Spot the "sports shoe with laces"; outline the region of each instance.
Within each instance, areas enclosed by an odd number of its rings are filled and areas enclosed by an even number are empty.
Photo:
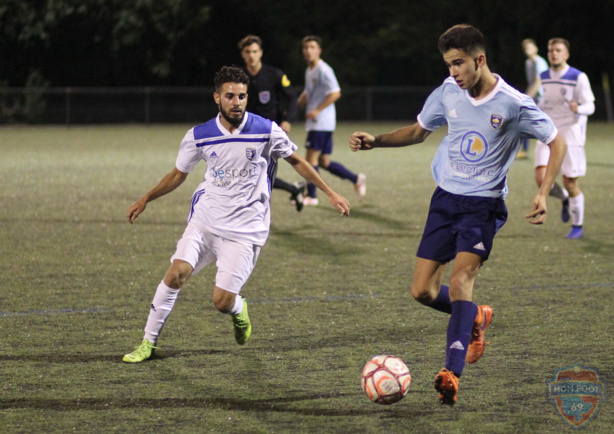
[[[252,328],[250,319],[248,313],[247,303],[244,297],[240,296],[243,300],[243,307],[242,311],[238,314],[232,315],[232,320],[234,328],[236,342],[240,345],[244,345],[251,336]]]
[[[583,227],[581,226],[576,226],[574,225],[566,237],[568,239],[577,239],[581,238],[584,234]]]
[[[440,404],[453,406],[456,402],[459,382],[459,378],[451,371],[444,368],[442,371],[438,373],[435,379],[434,387],[439,393]]]
[[[359,197],[359,201],[363,200],[366,194],[366,188],[367,190],[366,181],[367,178],[365,174],[361,173],[359,175],[358,173],[358,178],[356,183],[354,187]]]
[[[295,204],[297,212],[299,212],[303,209],[304,201],[304,193],[306,188],[306,184],[303,182],[295,182],[294,185],[297,189],[297,193],[292,193],[290,200]]]
[[[562,202],[561,218],[563,223],[567,223],[570,219],[569,204],[569,198],[564,199]]]
[[[128,354],[123,357],[123,362],[132,363],[139,363],[144,361],[150,358],[154,353],[157,347],[151,342],[146,339],[145,338],[140,345],[136,347],[134,351]]]
[[[483,355],[484,349],[484,345],[489,343],[484,341],[485,332],[491,321],[493,315],[493,311],[491,307],[486,305],[483,305],[478,307],[478,314],[477,314],[474,322],[470,341],[466,357],[466,361],[471,364],[476,362]]]

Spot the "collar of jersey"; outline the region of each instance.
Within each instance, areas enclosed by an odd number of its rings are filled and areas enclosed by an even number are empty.
[[[248,120],[249,114],[247,111],[245,111],[244,118],[242,122],[236,130],[232,133],[230,132],[222,125],[221,120],[221,115],[219,112],[216,118],[216,123],[221,133],[225,136],[237,135],[241,133]]]
[[[470,101],[473,106],[479,106],[485,104],[494,98],[501,88],[504,82],[502,78],[497,74],[492,73],[497,79],[497,83],[492,91],[484,98],[477,100],[471,96],[469,92],[465,89],[467,99]]]

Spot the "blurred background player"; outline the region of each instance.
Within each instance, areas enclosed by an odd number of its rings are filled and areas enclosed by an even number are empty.
[[[302,43],[302,52],[307,65],[305,76],[305,88],[299,97],[298,102],[299,108],[306,110],[306,128],[307,132],[306,147],[306,158],[317,171],[320,167],[341,178],[348,180],[353,183],[360,200],[364,198],[366,191],[366,174],[355,174],[340,163],[330,159],[333,146],[333,134],[336,127],[336,114],[335,103],[341,96],[340,88],[333,69],[321,59],[321,45],[322,41],[320,37],[311,35],[303,38]],[[305,201],[305,205],[318,205],[315,185],[308,184],[308,192]]]
[[[253,35],[248,35],[239,41],[238,46],[245,64],[245,68],[250,78],[248,93],[247,111],[261,116],[277,123],[286,134],[290,133],[292,121],[297,119],[297,96],[287,76],[279,69],[263,64],[261,60],[263,54],[261,37]],[[306,183],[299,183],[291,184],[277,177],[272,188],[285,190],[290,193],[298,212],[302,210]]]
[[[252,272],[260,252],[268,237],[270,224],[270,183],[275,175],[278,159],[282,158],[290,164],[298,174],[312,182],[327,195],[331,204],[345,216],[349,215],[349,202],[330,188],[307,161],[296,153],[297,147],[275,123],[246,111],[249,78],[241,67],[223,67],[216,74],[214,99],[219,108],[219,114],[208,122],[189,130],[182,140],[174,168],[150,191],[129,207],[127,217],[130,223],[134,222],[150,202],[173,191],[183,183],[189,174],[202,159],[207,165],[204,178],[193,195],[187,226],[171,259],[171,265],[157,288],[151,306],[142,343],[132,352],[122,357],[125,363],[138,363],[151,358],[161,331],[173,308],[180,289],[192,275],[196,274],[210,263],[215,262],[217,269],[212,299],[214,305],[220,312],[231,315],[237,344],[244,345],[251,335],[252,328],[247,309],[247,303],[239,293]]]
[[[484,334],[492,319],[493,309],[487,305],[478,306],[472,301],[474,283],[480,268],[490,255],[495,235],[507,220],[507,209],[504,200],[507,194],[506,176],[525,136],[540,139],[552,148],[544,182],[554,182],[565,154],[565,144],[549,117],[537,108],[533,100],[510,86],[499,76],[492,73],[487,64],[483,35],[474,27],[465,24],[452,27],[439,37],[438,46],[451,75],[427,99],[416,124],[379,136],[357,131],[350,138],[350,148],[354,151],[385,147],[395,148],[421,143],[436,129],[447,124],[448,131],[433,160],[432,172],[438,185],[433,195],[424,231],[418,248],[411,293],[416,300],[436,310],[450,314],[447,335],[445,367],[436,375],[435,384],[441,404],[453,405],[456,401],[460,377],[466,362],[475,363],[484,353]],[[527,216],[532,224],[542,224],[546,218],[546,199],[550,190],[544,186],[533,199],[532,210]],[[448,286],[442,285],[446,264],[452,260],[453,265]]]
[[[545,59],[538,55],[538,48],[534,39],[524,39],[521,44],[526,57],[525,64],[525,72],[527,83],[527,87],[525,93],[534,99],[537,104],[543,93],[541,86],[541,81],[540,74],[548,69],[548,64]],[[516,157],[520,159],[525,159],[528,157],[529,143],[529,139],[525,138],[522,144],[522,148]]]
[[[569,57],[569,42],[562,38],[554,38],[548,41],[548,58],[551,68],[541,74],[541,82],[544,93],[539,105],[542,110],[550,116],[567,144],[567,153],[561,169],[564,188],[555,182],[552,186],[550,194],[562,200],[562,221],[568,222],[571,214],[572,227],[566,238],[575,239],[583,237],[584,196],[579,186],[578,178],[586,175],[586,157],[585,150],[587,119],[595,110],[594,97],[587,74],[567,65]],[[535,152],[535,177],[538,187],[542,185],[550,150],[548,146],[538,141]]]

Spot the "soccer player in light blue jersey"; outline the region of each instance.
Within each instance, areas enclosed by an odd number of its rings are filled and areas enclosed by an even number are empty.
[[[305,88],[298,99],[298,107],[306,109],[306,128],[307,132],[306,149],[306,158],[313,166],[317,170],[322,167],[334,175],[352,182],[360,200],[364,198],[366,191],[366,174],[356,174],[337,161],[331,161],[333,142],[333,134],[336,127],[336,113],[335,102],[341,97],[341,90],[333,70],[321,57],[321,37],[311,35],[303,38],[302,45],[303,56],[308,66],[305,75]],[[316,187],[312,184],[308,184],[307,196],[304,201],[304,205],[319,205],[316,196]]]
[[[416,124],[377,137],[365,132],[354,132],[348,142],[353,151],[387,147],[402,147],[421,143],[436,129],[447,123],[448,131],[435,156],[432,168],[438,187],[433,195],[422,239],[418,249],[411,292],[413,297],[423,304],[450,315],[447,333],[447,347],[445,367],[436,376],[435,385],[441,403],[451,405],[456,402],[459,380],[466,362],[475,363],[484,353],[484,333],[491,321],[493,308],[473,303],[473,286],[480,267],[489,257],[495,234],[508,218],[504,199],[507,194],[506,176],[524,137],[540,139],[550,147],[550,154],[543,183],[532,203],[532,210],[527,216],[533,224],[543,224],[547,216],[546,199],[565,155],[566,145],[550,118],[537,108],[532,99],[509,86],[501,77],[491,72],[487,64],[483,36],[479,30],[467,24],[453,26],[441,35],[438,45],[450,75],[428,98]],[[446,264],[453,261],[449,286],[442,285]]]
[[[129,363],[143,362],[151,357],[161,331],[173,308],[180,289],[188,279],[213,262],[218,267],[212,296],[214,306],[221,312],[231,315],[237,344],[244,345],[250,336],[252,328],[247,309],[247,303],[239,293],[253,270],[260,251],[268,236],[270,223],[270,197],[279,158],[284,159],[302,176],[322,190],[328,197],[331,204],[346,216],[350,215],[349,201],[330,188],[307,161],[296,153],[297,147],[276,123],[246,111],[249,79],[245,70],[237,67],[224,67],[216,74],[214,99],[220,111],[217,117],[188,131],[181,143],[175,166],[153,189],[129,207],[127,218],[131,224],[145,209],[148,203],[171,192],[181,185],[201,160],[205,161],[207,166],[204,178],[193,195],[187,226],[171,260],[171,265],[156,290],[151,306],[142,343],[132,352],[124,356],[123,361]]]

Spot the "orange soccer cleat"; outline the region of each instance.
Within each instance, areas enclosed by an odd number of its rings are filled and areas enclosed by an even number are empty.
[[[435,379],[434,387],[439,393],[439,397],[440,403],[452,406],[456,403],[458,390],[459,378],[451,371],[444,368],[441,372],[438,373]]]
[[[493,311],[491,307],[486,305],[478,306],[478,313],[474,322],[470,341],[466,357],[466,361],[471,364],[477,362],[484,352],[484,345],[490,343],[484,341],[485,331],[490,324],[493,316]]]

